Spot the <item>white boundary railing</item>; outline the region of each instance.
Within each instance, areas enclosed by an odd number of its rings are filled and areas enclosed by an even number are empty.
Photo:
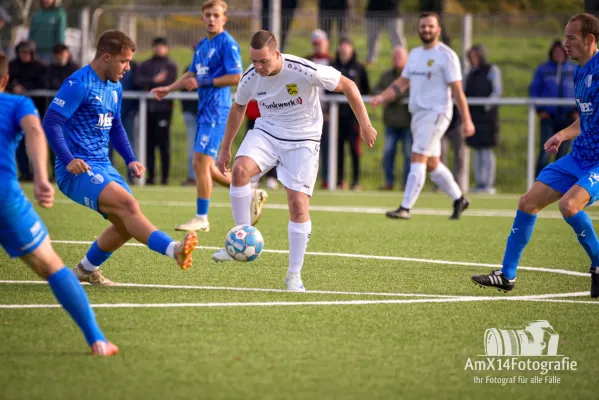
[[[576,104],[573,99],[539,98],[502,98],[498,99],[482,98],[467,98],[468,105],[524,106],[528,106],[527,153],[527,164],[526,171],[527,187],[533,186],[534,180],[536,153],[538,149],[536,142],[536,107],[540,105],[571,106]],[[337,165],[338,115],[338,104],[347,103],[347,99],[341,95],[327,95],[321,97],[321,101],[330,103],[328,161],[328,175],[327,180],[329,190],[335,190],[337,185]],[[128,91],[123,93],[123,99],[137,99],[139,103],[139,124],[136,139],[136,154],[139,161],[145,165],[146,159],[147,101],[154,98],[149,92]],[[173,92],[167,97],[172,100],[197,100],[197,93]],[[52,98],[56,92],[48,90],[36,90],[26,94],[32,97],[47,97]],[[369,103],[371,96],[363,96],[365,103]],[[139,182],[142,186],[145,182],[145,179],[141,178]],[[384,135],[379,132],[379,140]]]

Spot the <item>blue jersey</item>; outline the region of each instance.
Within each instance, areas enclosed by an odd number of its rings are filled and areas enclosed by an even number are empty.
[[[197,78],[215,78],[232,74],[243,74],[243,69],[239,46],[235,40],[228,32],[224,31],[211,39],[205,38],[197,45],[189,71],[195,74]],[[199,101],[197,119],[200,124],[225,124],[227,120],[229,111],[232,103],[230,87],[202,87],[198,88]]]
[[[573,158],[588,164],[594,164],[599,162],[599,55],[596,55],[583,66],[578,66],[574,75],[575,90],[576,102],[580,119],[581,134],[573,141],[571,154]]]
[[[67,146],[75,158],[79,158],[87,162],[109,162],[108,155],[108,141],[113,118],[120,118],[122,87],[120,83],[115,83],[108,80],[104,82],[88,64],[70,76],[63,84],[57,93],[49,108],[63,115],[68,120],[63,127],[63,133]],[[57,163],[61,162],[57,158]]]
[[[23,136],[22,130],[20,126],[22,120],[25,116],[32,115],[39,116],[38,112],[31,99],[23,96],[0,93],[0,114],[2,118],[0,125],[0,183],[4,186],[9,181],[18,182],[15,161],[15,153],[18,145]],[[8,192],[3,189],[3,193]]]

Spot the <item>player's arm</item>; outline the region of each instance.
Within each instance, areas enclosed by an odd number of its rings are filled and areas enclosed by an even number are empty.
[[[221,144],[221,149],[217,161],[217,165],[222,174],[228,170],[228,165],[231,160],[231,146],[243,122],[247,107],[247,104],[242,105],[234,101],[230,109],[225,129],[224,137]]]
[[[387,103],[394,100],[403,93],[405,93],[409,88],[410,83],[409,79],[402,75],[393,82],[390,86],[377,96],[373,96],[371,100],[371,104],[375,107],[381,104]]]
[[[372,147],[376,139],[377,131],[373,128],[361,95],[357,85],[351,80],[341,75],[339,82],[333,92],[340,92],[344,94],[357,119],[360,126],[360,133],[362,138],[369,147]]]
[[[54,199],[54,190],[48,179],[48,147],[45,136],[44,130],[42,129],[41,122],[38,116],[34,114],[30,114],[23,117],[20,122],[20,127],[24,132],[26,149],[33,169],[34,179],[35,185],[34,194],[37,201],[40,206],[47,208],[52,206]]]
[[[191,79],[195,79],[195,73],[190,71],[186,71],[181,77],[171,84],[166,86],[158,87],[151,90],[150,92],[153,93],[156,99],[160,100],[168,95],[170,92],[182,90],[183,88],[187,88],[186,84]]]
[[[240,82],[242,74],[238,73],[239,74],[232,74],[224,75],[220,77],[213,78],[212,81],[212,86],[217,87],[236,86]]]
[[[475,129],[471,117],[468,104],[466,98],[462,85],[462,80],[451,82],[449,85],[451,89],[454,100],[460,114],[462,122],[462,131],[464,136],[468,137],[474,135]]]
[[[571,140],[575,138],[580,135],[581,131],[580,126],[580,119],[576,119],[576,121],[566,128],[558,132],[554,135],[544,144],[544,148],[547,152],[555,154],[558,150],[560,146],[564,141]]]

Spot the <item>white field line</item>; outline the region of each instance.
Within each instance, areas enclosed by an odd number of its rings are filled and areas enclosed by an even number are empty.
[[[392,261],[400,261],[447,265],[467,266],[476,267],[482,267],[499,269],[503,266],[500,264],[493,264],[455,261],[415,258],[392,256],[364,255],[360,254],[342,253],[314,252],[306,252],[306,255],[364,259],[370,259]],[[586,277],[591,276],[587,273],[561,269],[554,269],[522,266],[518,266],[518,270],[525,270],[575,276],[582,276]],[[53,243],[61,244],[82,245],[92,245],[91,241],[55,240],[52,240]],[[288,254],[288,250],[280,250],[264,249],[263,253]],[[216,250],[220,249],[219,247],[209,246],[198,246],[195,248],[203,250]],[[142,247],[146,246],[139,243],[126,243],[125,246]]]
[[[300,302],[296,301],[290,302],[279,301],[275,302],[240,302],[218,303],[151,303],[147,304],[141,303],[112,303],[92,304],[92,308],[187,308],[210,307],[250,307],[295,306],[315,306],[338,305],[368,305],[391,304],[443,303],[475,302],[480,301],[541,301],[540,296],[516,296],[512,297],[461,297],[437,299],[411,299],[379,300],[358,300],[336,301],[310,301]],[[2,304],[0,309],[31,309],[58,308],[62,306],[56,304]],[[568,298],[579,293],[570,293]],[[599,302],[587,302],[590,304],[599,304]],[[563,300],[560,302],[573,302]],[[553,296],[551,295],[540,295],[543,296]],[[551,300],[546,298],[544,301]]]
[[[371,214],[380,214],[382,217],[389,208],[375,207],[347,206],[328,206],[310,205],[310,211],[321,212],[348,213]],[[468,209],[463,216],[480,217],[504,217],[515,218],[515,210]],[[194,202],[175,201],[151,201],[139,200],[139,204],[143,206],[178,207],[185,207],[192,208],[197,206]],[[415,215],[444,216],[451,216],[451,210],[449,207],[445,209],[423,208],[415,208],[410,212]],[[540,218],[557,219],[562,219],[563,217],[558,211],[542,211],[539,215]],[[281,210],[288,211],[288,204],[266,203],[265,208],[273,210]],[[230,204],[225,202],[217,202],[209,204],[212,208],[230,208]],[[57,199],[54,203],[61,204],[73,204],[72,200],[64,199]],[[590,214],[591,219],[595,220],[599,220],[599,216]]]

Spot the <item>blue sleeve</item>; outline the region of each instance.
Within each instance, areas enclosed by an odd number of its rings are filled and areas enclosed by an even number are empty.
[[[75,79],[67,79],[62,85],[50,105],[48,110],[53,110],[65,117],[68,120],[85,100],[87,96],[87,92],[84,83]]]
[[[122,156],[127,166],[132,162],[137,161],[133,151],[130,143],[128,139],[127,134],[120,118],[114,118],[112,121],[112,126],[109,134],[111,143],[114,148]]]
[[[23,118],[29,115],[34,115],[39,117],[39,113],[33,102],[30,98],[23,97],[19,103],[18,107],[15,107],[15,120],[17,126],[20,126],[20,123]]]
[[[51,148],[63,165],[67,166],[74,158],[67,145],[64,136],[62,128],[68,119],[69,118],[51,108],[49,108],[45,115],[42,125]]]
[[[243,69],[241,56],[239,46],[235,41],[227,41],[225,44],[223,59],[223,65],[227,74],[230,75],[243,73]]]

